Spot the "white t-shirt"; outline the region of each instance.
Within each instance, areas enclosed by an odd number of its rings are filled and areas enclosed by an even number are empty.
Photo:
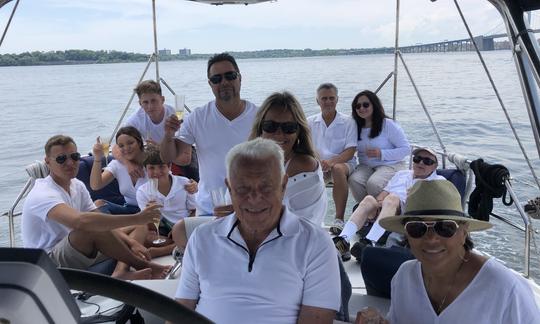
[[[252,127],[257,109],[255,105],[245,100],[245,108],[241,115],[231,121],[221,114],[216,106],[215,101],[212,101],[207,104],[194,110],[191,114],[185,116],[184,121],[176,137],[189,145],[196,144],[200,179],[197,198],[198,214],[211,215],[213,212],[213,206],[210,191],[214,189],[224,187],[226,174],[225,157],[229,150],[234,146],[247,140]]]
[[[72,230],[62,224],[48,218],[48,214],[51,209],[60,204],[65,204],[74,209],[81,212],[86,212],[95,210],[96,208],[84,183],[77,179],[72,179],[70,185],[70,192],[68,193],[54,181],[50,175],[43,179],[37,179],[34,186],[28,195],[23,206],[22,219],[22,232],[23,246],[26,248],[38,248],[43,249],[48,252]]]
[[[319,154],[320,160],[327,160],[340,154],[347,149],[352,147],[356,147],[358,138],[357,133],[357,127],[355,121],[350,117],[344,114],[337,112],[335,117],[331,124],[327,127],[321,113],[311,116],[307,119],[312,135],[313,143]],[[348,162],[354,165],[356,164],[354,157]]]
[[[406,136],[403,130],[398,123],[386,117],[383,122],[383,127],[380,134],[374,138],[369,138],[369,134],[372,128],[361,128],[361,140],[357,141],[357,149],[358,163],[362,165],[366,165],[370,167],[374,167],[382,165],[391,165],[401,162],[410,152],[410,145]],[[379,148],[381,151],[381,158],[369,158],[365,155],[366,148]]]
[[[250,259],[247,246],[239,231],[237,217],[233,214],[199,226],[191,236],[184,256],[182,273],[176,294],[176,298],[192,299],[199,300],[195,310],[218,323],[296,323],[301,305],[338,310],[340,305],[340,291],[339,272],[335,249],[327,233],[307,220],[298,217],[285,209],[277,228],[272,231]]]
[[[417,181],[422,180],[428,181],[437,180],[446,180],[444,177],[437,174],[436,171],[432,172],[426,179],[413,179],[413,170],[403,170],[395,173],[395,174],[391,179],[383,190],[389,193],[399,196],[399,197],[403,207],[405,203],[407,198],[407,192]]]
[[[146,170],[144,178],[138,178],[134,185],[129,175],[127,167],[123,164],[117,160],[113,160],[103,169],[110,172],[117,180],[119,185],[119,189],[120,193],[124,196],[126,203],[130,205],[137,206],[136,192],[139,187],[143,184],[147,182]]]
[[[189,216],[189,210],[193,210],[196,209],[196,205],[195,200],[196,194],[188,194],[184,187],[190,180],[184,177],[171,175],[172,179],[172,183],[171,188],[167,196],[165,196],[159,192],[157,194],[157,201],[163,206],[160,210],[162,216],[170,222],[175,223],[184,218]],[[150,191],[150,183],[147,182],[138,188],[136,196],[139,208],[143,210],[151,199],[148,194]]]
[[[428,323],[465,323],[483,324],[502,323],[536,324],[540,322],[540,311],[535,302],[535,298],[530,287],[525,279],[505,267],[494,259],[488,259],[472,281],[461,293],[440,315],[436,314],[425,290],[421,272],[421,263],[415,259],[403,263],[392,280],[391,288],[392,300],[388,316],[391,324]]]
[[[310,221],[317,226],[321,226],[327,209],[327,200],[325,184],[321,166],[319,165],[316,171],[310,172],[304,172],[288,178],[284,199],[284,203],[291,212]]]
[[[164,117],[158,124],[155,124],[141,106],[140,108],[129,117],[124,124],[124,126],[132,126],[136,128],[140,133],[142,137],[145,141],[149,139],[153,140],[154,142],[159,143],[163,140],[164,136],[164,123],[166,118],[171,115],[175,113],[174,108],[168,105],[164,105],[165,112]]]

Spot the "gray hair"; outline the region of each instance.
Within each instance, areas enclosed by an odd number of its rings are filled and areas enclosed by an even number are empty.
[[[280,177],[285,176],[284,159],[284,153],[280,146],[272,140],[261,138],[260,137],[252,140],[235,145],[226,155],[226,170],[227,178],[230,179],[233,164],[238,160],[243,158],[255,160],[262,160],[275,159],[280,169]]]
[[[338,90],[336,86],[334,84],[330,83],[324,83],[320,85],[319,86],[317,89],[317,94],[318,96],[319,91],[323,89],[333,89],[337,97],[338,93]]]

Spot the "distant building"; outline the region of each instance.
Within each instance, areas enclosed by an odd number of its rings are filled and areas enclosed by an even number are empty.
[[[161,49],[163,50],[158,50],[158,53],[160,56],[164,56],[171,55],[171,50],[169,49]]]
[[[185,49],[179,49],[178,54],[181,56],[190,56],[191,54],[191,50],[187,48],[183,48]]]

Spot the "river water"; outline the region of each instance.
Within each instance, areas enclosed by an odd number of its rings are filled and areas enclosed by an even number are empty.
[[[24,166],[43,157],[43,146],[47,138],[59,132],[73,137],[82,153],[88,153],[97,135],[112,131],[130,97],[131,91],[145,68],[145,63],[124,64],[11,67],[0,67],[0,96],[2,100],[2,116],[0,120],[0,132],[3,136],[5,153],[0,156],[0,213],[6,212],[27,179]],[[448,151],[460,153],[472,159],[483,157],[487,162],[506,164],[515,180],[514,186],[522,202],[538,194],[538,189],[524,184],[533,182],[501,109],[475,53],[453,53],[405,54],[405,59]],[[349,114],[351,101],[355,94],[364,89],[375,89],[393,69],[393,55],[368,55],[303,58],[283,58],[238,60],[242,75],[242,96],[258,105],[272,92],[285,89],[294,93],[302,104],[307,116],[316,113],[315,90],[320,83],[333,82],[339,89],[338,110]],[[540,164],[510,51],[484,52],[489,68],[536,170],[540,170]],[[160,63],[160,74],[175,91],[186,95],[186,104],[190,107],[201,106],[213,97],[206,81],[206,61],[178,61]],[[404,71],[401,67],[398,78],[397,117],[412,143],[428,145],[441,149]],[[523,234],[496,220],[491,220],[496,226],[490,231],[474,234],[473,238],[479,248],[499,258],[515,269],[523,270]],[[390,81],[379,93],[388,114],[392,112],[392,84]],[[8,246],[7,217],[0,217],[0,246]],[[540,282],[540,267],[539,252],[533,248],[532,274]],[[497,211],[521,224],[520,218],[513,207]],[[167,102],[174,104],[173,96],[165,92]],[[146,78],[155,78],[155,72],[151,69]],[[137,108],[135,103],[130,106],[129,114]],[[18,234],[17,243],[22,244]],[[353,203],[351,195],[349,205]]]

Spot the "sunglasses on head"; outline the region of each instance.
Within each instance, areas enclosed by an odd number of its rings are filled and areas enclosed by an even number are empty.
[[[417,239],[423,237],[427,232],[430,227],[433,228],[434,232],[438,235],[445,238],[449,238],[455,235],[459,226],[457,222],[452,220],[441,220],[439,221],[411,221],[407,222],[404,226],[406,233],[411,237]]]
[[[370,107],[371,104],[368,102],[361,102],[363,103],[358,103],[355,105],[355,109],[359,109],[364,108],[366,109]]]
[[[223,78],[223,76],[226,80],[230,81],[238,79],[239,73],[235,71],[230,71],[223,74],[216,74],[209,77],[210,82],[214,84],[218,84],[222,82]]]
[[[297,132],[299,126],[297,122],[285,122],[281,123],[270,120],[266,120],[262,122],[262,129],[263,131],[268,133],[272,133],[276,132],[281,127],[281,131],[286,134],[292,134]]]
[[[55,159],[55,160],[58,164],[62,164],[66,162],[68,158],[70,158],[74,161],[79,161],[81,156],[81,154],[77,152],[75,152],[68,155],[64,154],[58,155]]]
[[[422,161],[424,165],[430,166],[436,163],[437,162],[427,157],[413,156],[413,162],[418,164],[419,163]]]

